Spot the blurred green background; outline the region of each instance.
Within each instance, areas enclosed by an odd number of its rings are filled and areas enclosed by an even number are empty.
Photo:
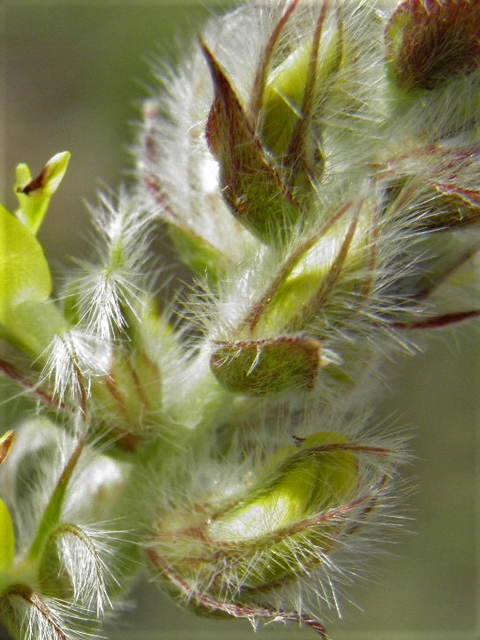
[[[128,180],[132,164],[128,149],[134,141],[141,102],[154,82],[148,62],[158,55],[174,64],[212,10],[213,4],[163,0],[138,2],[11,0],[0,6],[2,37],[0,52],[0,142],[1,148],[0,201],[14,208],[13,184],[15,164],[24,160],[37,172],[56,151],[71,150],[71,166],[39,235],[47,253],[60,270],[66,255],[88,254],[86,200],[95,203],[98,189],[106,185],[114,188]],[[331,621],[334,640],[474,640],[480,638],[478,574],[479,527],[478,426],[478,333],[476,327],[464,327],[440,334],[423,344],[424,352],[413,358],[404,357],[386,367],[385,383],[379,391],[377,420],[411,428],[413,462],[403,473],[415,490],[406,501],[407,529],[414,533],[398,535],[398,544],[389,548],[389,556],[372,560],[371,581],[360,583],[347,593],[360,609],[344,601],[345,622]],[[108,629],[111,640],[176,640],[228,638],[234,640],[252,638],[252,630],[246,622],[210,621],[177,609],[144,580],[135,590],[136,607],[123,613]],[[313,632],[273,625],[261,630],[261,638],[314,638]],[[2,428],[12,426],[15,404],[12,410],[2,406]]]

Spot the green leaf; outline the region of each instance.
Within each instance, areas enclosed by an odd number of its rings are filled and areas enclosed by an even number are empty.
[[[37,177],[32,180],[30,168],[25,164],[19,164],[16,170],[17,182],[14,188],[21,208],[15,212],[16,217],[36,235],[42,223],[49,205],[50,199],[57,189],[65,174],[71,156],[70,152],[60,152],[50,159]]]
[[[39,301],[47,299],[51,292],[52,282],[49,267],[40,244],[26,226],[9,213],[4,207],[0,205],[0,289],[1,293],[0,304],[0,323],[8,326],[11,322],[10,313],[13,307],[25,301]]]
[[[6,573],[11,569],[15,556],[15,535],[12,521],[9,510],[3,500],[0,498],[0,573]]]
[[[7,337],[38,356],[44,351],[55,332],[66,326],[66,321],[49,297],[52,289],[52,283],[50,270],[41,245],[29,229],[0,205],[0,324],[6,329]]]
[[[12,308],[8,315],[9,319],[6,336],[9,341],[25,349],[31,354],[42,359],[45,350],[55,335],[67,329],[68,323],[58,308],[50,298],[42,301],[25,301]]]

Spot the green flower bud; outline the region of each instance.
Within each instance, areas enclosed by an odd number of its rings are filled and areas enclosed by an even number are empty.
[[[319,370],[325,364],[321,356],[321,345],[317,340],[306,338],[283,336],[275,339],[226,343],[217,343],[218,347],[211,357],[211,365],[213,372],[222,385],[233,392],[256,396],[270,395],[284,391],[296,389],[310,389],[314,387]]]
[[[302,245],[290,256],[282,270],[281,276],[249,316],[250,330],[257,335],[268,335],[281,331],[301,331],[308,327],[311,332],[313,320],[319,327],[312,335],[321,340],[325,337],[319,324],[324,314],[331,313],[339,323],[351,314],[353,307],[342,304],[342,297],[348,296],[356,287],[359,292],[366,284],[365,272],[371,259],[371,241],[374,231],[372,220],[376,205],[372,198],[339,212],[332,213],[332,218],[325,228]]]
[[[259,137],[273,155],[285,179],[303,203],[304,196],[313,195],[314,185],[318,184],[323,174],[325,162],[321,141],[323,128],[318,121],[320,106],[327,99],[335,81],[335,75],[342,61],[344,43],[341,24],[327,25],[332,16],[327,10],[327,2],[320,9],[313,33],[298,44],[281,62],[274,65],[272,60],[275,50],[279,45],[278,40],[282,35],[280,26],[287,29],[293,5],[274,31],[267,46],[264,65],[260,68],[259,77],[265,79],[258,107],[258,117]]]
[[[311,436],[296,446],[291,446],[280,450],[268,464],[256,489],[237,506],[215,518],[208,528],[208,534],[217,541],[226,542],[242,541],[247,542],[256,538],[260,539],[288,528],[316,514],[324,512],[349,500],[357,478],[357,466],[354,452],[342,449],[342,445],[348,444],[348,438],[336,433],[324,432]],[[272,579],[272,568],[267,563],[264,569],[269,580]],[[285,571],[289,570],[288,564],[280,561],[280,567]],[[273,572],[278,573],[279,565]],[[278,555],[272,552],[272,557]],[[284,540],[280,544],[284,547]],[[294,570],[299,567],[290,567]]]
[[[219,163],[221,194],[237,218],[266,244],[282,244],[310,223],[316,224],[324,206],[318,197],[321,192],[323,178],[335,174],[345,153],[345,162],[351,162],[352,146],[352,130],[359,132],[380,116],[376,111],[377,89],[364,96],[360,88],[362,80],[382,85],[379,69],[382,53],[379,47],[359,34],[368,18],[368,27],[378,29],[378,16],[365,7],[358,11],[351,5],[340,8],[325,2],[316,8],[294,1],[283,10],[276,11],[271,33],[258,59],[252,85],[242,86],[227,70],[208,47],[202,46],[212,76],[215,93],[206,128],[206,135],[210,149]]]
[[[395,172],[395,176],[387,187],[388,198],[385,209],[386,215],[393,215],[409,206],[410,211],[418,211],[417,226],[421,231],[447,230],[478,223],[480,219],[480,189],[478,189],[478,171],[477,166],[480,159],[480,149],[477,143],[453,149],[437,144],[418,149],[389,163],[388,170]]]
[[[149,554],[162,577],[168,590],[175,596],[189,596],[193,605],[205,610],[223,612],[225,601],[229,606],[254,607],[260,603],[274,608],[275,592],[293,580],[309,579],[316,567],[324,567],[326,559],[344,539],[356,531],[377,503],[386,479],[384,472],[364,459],[370,455],[389,456],[389,450],[353,445],[346,436],[332,432],[321,432],[278,450],[253,477],[246,476],[244,486],[233,497],[227,492],[223,497],[215,490],[205,494],[191,509],[179,507],[165,513],[159,518]]]
[[[396,84],[407,91],[419,90],[433,90],[452,79],[472,72],[478,69],[480,58],[480,43],[478,35],[480,30],[480,6],[477,1],[461,0],[405,0],[399,6],[390,20],[386,33],[390,62],[390,72]]]

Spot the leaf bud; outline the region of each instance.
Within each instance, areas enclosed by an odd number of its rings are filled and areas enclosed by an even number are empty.
[[[67,152],[60,152],[50,159],[37,177],[32,179],[30,168],[24,163],[17,165],[17,183],[14,189],[21,207],[14,213],[35,235],[38,231],[48,208],[51,196],[55,193],[66,172],[71,154]]]

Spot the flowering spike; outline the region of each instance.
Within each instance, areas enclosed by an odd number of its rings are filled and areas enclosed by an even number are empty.
[[[138,145],[138,183],[92,209],[95,257],[78,261],[53,302],[50,269],[35,234],[68,162],[68,154],[58,154],[33,181],[27,165],[17,167],[19,209],[14,216],[0,207],[0,373],[36,400],[35,410],[47,413],[16,428],[16,444],[10,454],[12,434],[0,441],[0,482],[0,617],[20,640],[61,640],[92,635],[111,600],[123,597],[144,560],[165,591],[197,612],[306,625],[326,640],[325,611],[339,610],[337,586],[354,579],[398,516],[389,516],[398,496],[397,470],[403,458],[402,437],[389,442],[373,432],[363,409],[376,413],[371,394],[383,356],[399,348],[413,353],[409,330],[431,330],[479,317],[480,208],[479,7],[478,0],[405,0],[391,12],[381,0],[247,0],[243,6],[207,26],[178,73],[161,79],[165,91],[145,102],[143,130]],[[179,280],[171,302],[157,300],[163,279],[155,249],[159,221],[167,224],[174,248],[197,278],[188,291]],[[112,529],[120,521],[124,536]]]

